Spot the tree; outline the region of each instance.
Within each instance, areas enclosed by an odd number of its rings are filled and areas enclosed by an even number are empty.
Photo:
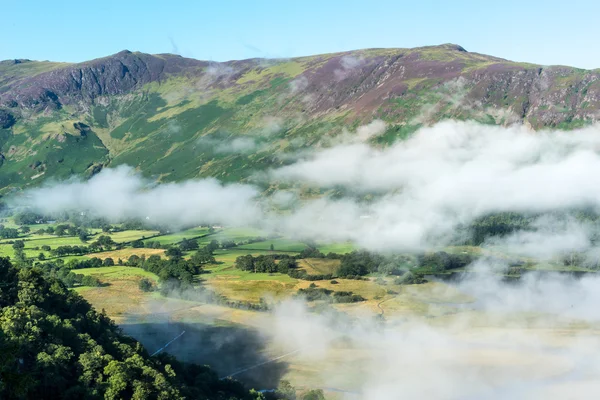
[[[89,237],[89,235],[87,231],[83,229],[80,229],[78,232],[78,237],[80,240],[80,241],[84,243],[88,241]]]
[[[207,248],[208,247],[204,247],[204,248],[197,251],[191,258],[192,263],[196,265],[198,265],[210,263],[214,263],[216,262],[215,258],[212,254]]]
[[[204,247],[211,253],[211,254],[220,247],[218,241],[213,239],[209,244]]]
[[[15,240],[12,246],[14,250],[23,249],[24,249],[25,245],[23,240]]]
[[[281,380],[275,393],[279,399],[286,400],[296,400],[296,389],[291,385],[289,381],[285,380]]]
[[[44,253],[42,252],[40,252],[38,256],[38,260],[40,261],[44,261],[46,258]]]
[[[108,257],[103,260],[103,266],[114,266],[115,264],[114,260],[112,258]]]
[[[42,245],[41,248],[44,251],[51,251],[51,247],[48,245]]]
[[[181,364],[171,356],[163,354],[151,358],[143,347],[131,337],[126,337],[116,325],[104,312],[97,312],[78,294],[67,289],[66,285],[56,278],[46,277],[40,268],[29,268],[18,270],[12,266],[7,258],[0,258],[0,366],[0,398],[9,400],[24,399],[115,399],[122,398],[145,399],[216,399],[249,400],[253,397],[242,385],[232,380],[219,380],[218,375],[206,366]],[[79,278],[71,272],[67,272],[68,279],[73,284]],[[85,283],[95,284],[93,277],[81,277]]]
[[[141,259],[139,256],[135,255],[131,255],[128,259],[126,265],[131,266],[137,267],[141,266]]]
[[[22,226],[21,228],[21,232],[24,234],[26,234],[30,232],[31,231],[29,227],[30,226]]]
[[[110,236],[106,235],[100,235],[95,242],[95,245],[102,248],[109,250],[116,244]]]
[[[183,251],[189,251],[198,249],[199,247],[197,240],[187,239],[184,238],[179,245],[180,249]]]
[[[224,249],[228,249],[236,246],[236,243],[233,241],[229,240],[225,240],[221,242],[221,247]]]
[[[152,282],[148,279],[147,278],[143,278],[140,280],[138,285],[140,290],[144,292],[149,292],[153,290],[153,286]]]
[[[244,255],[236,258],[235,265],[237,268],[246,271],[254,271],[255,267],[254,266],[254,257],[251,255]]]
[[[62,224],[55,227],[54,233],[58,236],[64,236],[66,233],[69,226],[64,224]]]
[[[286,274],[288,273],[290,269],[297,268],[297,264],[296,260],[289,258],[285,258],[287,259],[282,259],[278,261],[277,268],[277,272],[284,273],[282,274]]]
[[[270,247],[270,251],[274,251],[274,246],[271,242]]]
[[[171,259],[172,260],[178,260],[182,259],[183,255],[183,253],[179,247],[170,247],[170,248],[166,250],[165,255]]]

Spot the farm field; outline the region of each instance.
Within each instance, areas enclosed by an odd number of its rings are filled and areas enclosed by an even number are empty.
[[[165,245],[172,244],[182,241],[184,239],[190,239],[203,236],[209,234],[209,229],[202,227],[198,227],[196,228],[188,229],[180,232],[163,235],[151,240],[154,240],[160,243]]]
[[[164,298],[155,294],[141,293],[134,283],[143,275],[137,268],[110,267],[76,271],[95,274],[110,283],[108,287],[80,290],[81,294],[99,308],[103,308],[120,323],[125,332],[137,337],[151,352],[185,330],[186,334],[170,346],[168,352],[185,361],[211,363],[220,374],[225,375],[292,352],[289,356],[240,374],[235,378],[259,387],[268,387],[270,383],[283,379],[289,380],[297,389],[323,388],[329,399],[350,398],[364,387],[368,387],[369,380],[384,370],[374,367],[373,362],[387,357],[390,352],[407,351],[399,347],[396,336],[410,331],[443,327],[444,340],[456,343],[450,348],[432,342],[427,351],[418,353],[421,360],[450,368],[453,374],[466,376],[474,371],[485,376],[496,390],[510,391],[516,379],[544,380],[556,376],[568,376],[573,366],[558,350],[547,351],[543,346],[530,347],[527,343],[534,338],[542,344],[555,349],[567,348],[581,334],[600,336],[600,329],[566,323],[561,330],[551,330],[552,323],[543,316],[531,316],[536,322],[527,330],[516,330],[515,325],[524,316],[514,315],[488,315],[474,310],[454,308],[451,304],[458,303],[469,304],[473,299],[445,284],[435,283],[398,288],[397,294],[355,305],[351,304],[335,305],[335,309],[359,321],[384,313],[386,324],[379,344],[366,342],[359,337],[351,336],[321,351],[321,339],[315,337],[307,346],[284,339],[275,327],[282,323],[275,315],[196,302]],[[365,295],[377,296],[376,285],[371,281],[352,281],[339,284]],[[460,388],[461,395],[479,395],[484,388],[465,385]],[[501,351],[496,346],[497,337],[511,338]],[[407,360],[404,374],[410,374],[411,368],[420,370],[421,366]],[[220,271],[214,270],[215,276],[232,277],[226,267]],[[463,326],[463,319],[476,320],[476,328]],[[229,344],[224,348],[220,340],[226,336]],[[562,390],[562,384],[556,382],[555,390]],[[538,396],[537,389],[531,388],[531,394]],[[190,353],[191,347],[203,350]],[[319,287],[330,287],[319,281]],[[242,282],[245,278],[238,276],[236,280]],[[589,381],[595,376],[590,372]]]
[[[41,246],[87,246],[105,233],[96,232],[85,244],[78,237],[31,233],[0,242],[0,255],[16,256],[10,240],[24,240],[24,256],[38,262],[40,252],[51,262],[90,261],[95,258],[126,264],[132,255],[145,258],[155,255],[167,260],[169,249],[177,248],[183,239],[196,239],[200,248],[216,242],[216,248],[210,251],[216,262],[203,264],[191,280],[199,294],[195,299],[203,300],[201,289],[208,289],[224,297],[230,303],[208,303],[163,296],[158,289],[162,284],[157,275],[136,266],[98,266],[70,270],[74,274],[94,277],[100,282],[98,287],[76,285],[74,289],[99,310],[105,310],[127,333],[140,340],[149,351],[155,351],[185,330],[185,335],[168,347],[168,352],[185,361],[211,364],[223,377],[244,369],[234,377],[254,387],[270,389],[282,379],[288,380],[300,391],[312,388],[322,388],[328,399],[352,399],[376,377],[373,371],[384,375],[388,357],[408,362],[393,365],[406,375],[419,370],[419,359],[428,365],[443,365],[447,373],[469,376],[475,369],[494,389],[511,391],[511,381],[520,376],[529,379],[550,379],[554,376],[569,376],[574,367],[559,352],[581,338],[600,338],[600,328],[578,321],[555,321],[546,315],[492,313],[479,311],[478,299],[451,283],[432,281],[421,284],[400,284],[396,277],[371,272],[360,279],[346,279],[335,276],[343,261],[339,258],[297,258],[297,268],[310,276],[333,274],[335,278],[315,281],[278,272],[266,273],[241,270],[235,266],[237,257],[250,255],[254,257],[281,254],[296,259],[308,244],[283,237],[247,242],[269,237],[264,232],[248,229],[198,227],[175,233],[161,234],[156,230],[129,230],[107,234],[117,243],[104,250],[55,258],[51,252],[41,250]],[[341,303],[320,299],[302,303],[298,295],[302,291],[343,292],[363,297],[357,303]],[[474,256],[482,254],[509,260],[513,258],[497,248],[482,249],[475,246],[457,246],[445,249],[449,254]],[[351,243],[316,245],[319,252],[343,254],[355,250]],[[534,263],[527,259],[526,268],[564,271],[566,267],[556,262]],[[480,397],[484,389],[466,384],[455,390],[462,395]],[[244,305],[270,304],[272,311],[260,311],[232,306],[231,302]],[[132,247],[131,242],[159,242],[161,248]],[[139,284],[144,278],[152,281],[155,291],[143,292]],[[333,324],[325,329],[319,324],[330,318],[345,321],[339,326]],[[187,250],[180,253],[184,260],[191,260],[197,250]],[[414,330],[424,333],[416,344],[409,334]],[[536,340],[554,350],[529,345]],[[514,343],[499,341],[498,337],[514,339]],[[415,346],[420,349],[418,357],[413,355]],[[577,271],[580,267],[569,267],[568,271]],[[286,323],[286,316],[295,318]]]
[[[125,248],[123,249],[115,250],[92,253],[88,254],[87,257],[97,257],[103,259],[108,258],[112,258],[115,262],[119,259],[123,260],[127,260],[130,256],[135,255],[141,257],[143,256],[148,257],[154,255],[164,256],[165,250],[163,249],[132,248]]]
[[[269,240],[259,242],[251,243],[243,245],[237,247],[238,249],[261,250],[271,250],[271,245],[273,248],[273,252],[300,252],[308,247],[305,243],[292,240],[280,238]]]

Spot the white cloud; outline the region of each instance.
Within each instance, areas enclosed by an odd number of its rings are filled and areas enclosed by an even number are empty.
[[[255,197],[259,194],[253,187],[238,184],[224,185],[214,179],[192,180],[181,183],[171,183],[155,185],[142,178],[129,167],[122,166],[112,169],[104,169],[89,180],[84,182],[75,180],[60,184],[47,186],[27,191],[24,204],[46,213],[54,213],[77,210],[86,210],[92,215],[105,217],[115,220],[126,218],[148,218],[151,222],[173,226],[187,226],[191,224],[214,223],[223,223],[235,225],[255,224],[261,213],[260,209],[255,205]]]
[[[334,72],[334,76],[337,81],[341,81],[347,78],[351,75],[353,71],[360,67],[364,65],[365,61],[362,57],[345,56],[340,59],[341,68],[335,69]]]

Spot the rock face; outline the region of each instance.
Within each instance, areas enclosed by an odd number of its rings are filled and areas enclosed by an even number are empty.
[[[358,115],[365,115],[380,110],[395,119],[411,118],[411,110],[392,110],[386,104],[391,98],[424,103],[427,98],[436,103],[434,94],[446,91],[455,104],[449,109],[433,111],[433,115],[423,115],[429,122],[448,117],[464,117],[467,109],[488,109],[492,112],[505,113],[510,120],[527,120],[535,127],[554,126],[575,121],[590,123],[600,119],[600,73],[559,66],[544,67],[537,65],[512,62],[494,57],[467,52],[462,46],[448,44],[414,49],[373,49],[294,59],[304,69],[297,76],[296,97],[305,99],[310,95],[310,101],[305,101],[304,111],[312,115],[321,115],[338,110],[350,110]],[[59,110],[63,105],[74,105],[84,111],[100,97],[123,95],[137,90],[151,82],[162,82],[170,77],[184,77],[195,81],[197,92],[211,92],[246,87],[238,80],[250,71],[255,74],[259,83],[261,70],[291,62],[288,60],[268,60],[256,59],[218,63],[210,63],[169,54],[155,55],[123,51],[112,56],[78,64],[69,65],[32,75],[8,76],[2,69],[10,64],[14,67],[36,63],[26,60],[3,61],[0,70],[0,107],[13,110],[16,116],[23,110],[30,112]],[[10,122],[5,115],[4,124]],[[246,86],[254,81],[246,80]]]
[[[147,175],[169,181],[211,176],[226,181],[244,181],[254,174],[287,162],[282,153],[328,142],[323,138],[356,131],[358,126],[380,119],[385,121],[385,131],[372,139],[382,145],[404,138],[421,126],[447,119],[471,119],[488,124],[507,125],[521,122],[535,129],[550,127],[569,130],[600,121],[600,70],[584,70],[562,66],[545,66],[515,62],[470,52],[457,45],[447,44],[413,49],[370,49],[279,60],[252,59],[216,63],[196,60],[169,54],[153,55],[123,51],[111,56],[77,64],[14,60],[0,61],[0,152],[4,157],[0,172],[0,191],[39,184],[45,179],[65,179],[73,175],[90,176],[103,168],[127,164]]]
[[[34,76],[18,79],[6,85],[0,97],[0,104],[10,107],[20,107],[37,111],[45,109],[58,109],[67,104],[89,104],[99,97],[125,94],[150,82],[159,81],[169,74],[177,74],[196,67],[201,67],[207,63],[174,55],[153,55],[123,51],[112,56],[83,63],[73,65],[38,74]]]

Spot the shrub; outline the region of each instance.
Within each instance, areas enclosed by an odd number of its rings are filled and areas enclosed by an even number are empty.
[[[141,291],[145,292],[149,292],[153,291],[153,284],[149,279],[145,278],[144,278],[140,280],[138,286]]]

